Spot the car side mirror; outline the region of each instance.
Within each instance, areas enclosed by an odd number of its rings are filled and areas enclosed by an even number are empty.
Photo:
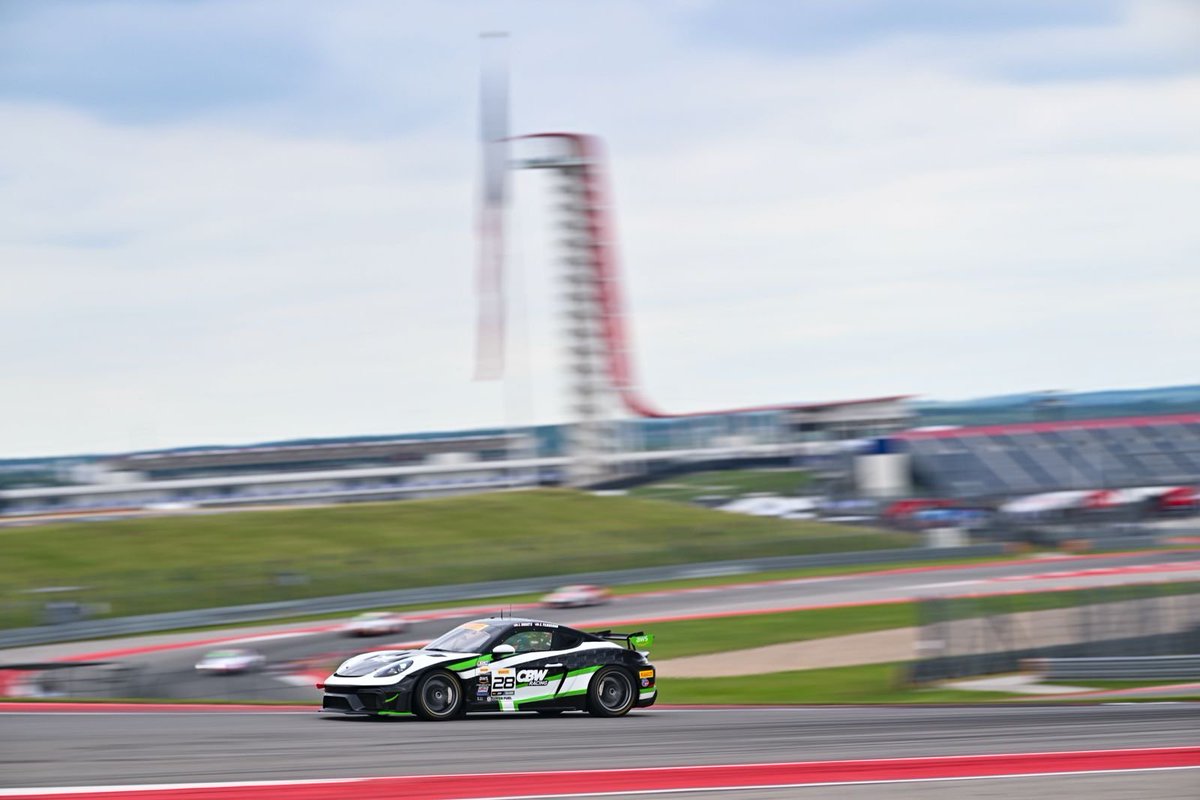
[[[492,653],[496,656],[507,656],[515,654],[516,652],[515,648],[511,645],[505,644],[499,644],[493,648]]]

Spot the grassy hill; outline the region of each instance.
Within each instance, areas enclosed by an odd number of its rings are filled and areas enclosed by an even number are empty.
[[[321,508],[133,519],[0,530],[0,628],[35,623],[37,610],[49,599],[108,604],[107,614],[123,615],[365,591],[755,556],[787,555],[899,547],[913,543],[906,535],[817,524],[747,517],[671,503],[625,497],[601,497],[565,490],[536,490],[444,499]],[[43,592],[48,587],[79,587],[69,591]]]

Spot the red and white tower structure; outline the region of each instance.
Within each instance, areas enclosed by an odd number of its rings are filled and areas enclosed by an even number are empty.
[[[555,231],[560,250],[561,288],[571,420],[566,439],[566,451],[570,459],[567,478],[572,485],[590,485],[610,477],[612,468],[609,456],[621,450],[622,389],[628,389],[627,372],[617,366],[626,357],[623,348],[623,326],[612,316],[621,312],[613,293],[618,287],[612,271],[613,244],[597,156],[596,140],[575,134],[541,134],[523,138],[538,140],[546,154],[516,162],[520,168],[547,170],[552,174],[552,196],[557,217]]]
[[[791,403],[678,413],[664,413],[645,400],[636,383],[616,253],[616,238],[611,216],[612,204],[606,181],[603,149],[597,137],[575,133],[545,133],[517,137],[517,141],[537,143],[538,154],[506,163],[514,168],[547,170],[552,174],[553,200],[558,217],[555,225],[559,245],[571,420],[567,434],[568,482],[578,486],[594,484],[613,477],[618,461],[611,456],[630,449],[623,433],[625,419],[707,417],[774,412],[801,414],[819,409],[884,404],[890,411],[903,396],[813,405]]]

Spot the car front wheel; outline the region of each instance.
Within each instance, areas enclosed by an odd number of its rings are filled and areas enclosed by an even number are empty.
[[[617,717],[625,715],[633,706],[635,699],[633,681],[628,672],[618,667],[609,666],[599,671],[590,683],[588,691],[588,710],[592,715],[606,717]]]
[[[457,677],[447,672],[436,670],[421,680],[416,689],[413,700],[412,707],[415,714],[422,719],[433,721],[447,720],[458,716],[463,709],[463,696]]]

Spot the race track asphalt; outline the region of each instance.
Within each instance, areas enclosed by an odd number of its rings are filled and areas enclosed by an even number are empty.
[[[779,762],[1200,745],[1200,704],[1168,703],[1141,705],[971,707],[825,707],[700,709],[668,708],[640,711],[619,719],[599,719],[576,713],[548,719],[534,715],[478,715],[443,723],[427,723],[408,717],[384,720],[322,715],[314,712],[0,713],[0,787],[66,786],[472,773]]]

